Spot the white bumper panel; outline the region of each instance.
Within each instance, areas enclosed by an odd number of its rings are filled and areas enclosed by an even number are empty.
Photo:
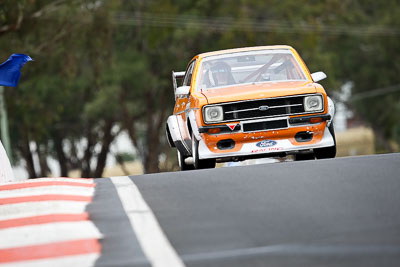
[[[328,114],[331,115],[331,120],[327,121],[327,126],[329,127],[334,118],[335,112],[335,106],[333,100],[329,97],[327,97],[328,101]]]
[[[317,148],[329,147],[334,146],[334,140],[331,134],[327,128],[325,128],[324,135],[320,142],[316,144],[308,145],[293,145],[290,141],[286,139],[278,140],[273,140],[274,142],[270,142],[270,144],[275,142],[276,143],[267,147],[260,147],[256,145],[263,140],[258,140],[254,142],[248,143],[244,143],[240,151],[223,153],[215,153],[209,150],[202,139],[200,140],[199,145],[199,159],[216,158],[232,157],[247,156],[261,154],[275,153],[286,152],[295,152],[301,150],[305,150]]]
[[[179,130],[179,128],[176,116],[174,115],[172,115],[168,117],[167,123],[171,136],[173,142],[181,141],[182,139]]]

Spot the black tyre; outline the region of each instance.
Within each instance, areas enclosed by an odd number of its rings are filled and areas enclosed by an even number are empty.
[[[214,159],[204,159],[200,160],[199,157],[198,149],[199,143],[197,139],[192,134],[192,153],[194,164],[194,168],[197,169],[215,168],[216,164],[216,160]]]
[[[335,158],[337,150],[336,147],[336,141],[334,129],[333,124],[332,122],[331,124],[328,128],[334,140],[334,146],[330,147],[314,149],[314,153],[316,158],[319,159]]]
[[[192,170],[195,168],[193,167],[195,166],[191,165],[185,163],[185,158],[186,158],[183,154],[178,151],[180,150],[177,150],[178,158],[178,163],[181,171]]]

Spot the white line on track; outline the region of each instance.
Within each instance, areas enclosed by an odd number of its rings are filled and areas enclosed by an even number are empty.
[[[77,214],[85,212],[85,208],[88,204],[84,202],[70,201],[47,201],[45,202],[36,202],[20,203],[4,205],[0,205],[0,220],[4,220],[21,218],[33,216],[37,216],[51,214]]]
[[[94,266],[95,261],[101,256],[97,253],[92,253],[90,254],[71,256],[61,257],[45,259],[35,260],[23,261],[10,263],[0,264],[0,267],[27,267],[25,266],[34,267],[55,267],[53,266],[62,267],[69,267],[73,266],[82,267],[89,267]]]
[[[125,211],[130,221],[130,223],[142,248],[144,253],[153,266],[157,267],[166,266],[171,266],[178,267],[185,266],[183,262],[164,234],[152,211],[144,200],[141,194],[136,186],[130,178],[126,176],[119,177],[111,177],[111,180],[116,187],[119,196]]]
[[[95,188],[91,187],[69,186],[45,186],[43,187],[37,187],[17,189],[0,191],[0,199],[5,198],[17,197],[26,196],[34,196],[50,194],[65,195],[93,196]]]
[[[100,239],[102,235],[93,223],[89,221],[81,221],[77,222],[61,222],[26,226],[11,228],[0,230],[0,249],[4,249],[9,248],[43,244],[83,239]]]

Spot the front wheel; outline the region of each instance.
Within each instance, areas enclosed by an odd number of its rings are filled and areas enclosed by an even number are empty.
[[[316,158],[318,159],[322,159],[333,158],[336,156],[336,141],[334,129],[333,124],[332,122],[331,124],[328,128],[334,140],[334,146],[322,148],[314,149],[314,153]]]
[[[194,137],[194,134],[192,134],[192,153],[194,164],[194,168],[197,169],[215,168],[216,164],[216,160],[214,159],[204,159],[200,160],[199,157],[198,149],[199,145],[199,141]]]
[[[192,170],[194,169],[194,166],[193,165],[189,165],[185,163],[185,158],[186,158],[183,154],[178,151],[180,150],[177,150],[178,159],[178,163],[181,171]]]

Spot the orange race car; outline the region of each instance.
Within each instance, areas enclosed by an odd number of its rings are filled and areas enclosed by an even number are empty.
[[[334,114],[334,104],[320,84],[315,83],[327,77],[322,71],[311,74],[296,50],[289,46],[263,46],[225,50],[199,54],[191,60],[185,72],[172,72],[176,103],[172,114],[167,120],[166,133],[170,147],[177,147],[179,163],[181,170],[208,168],[215,167],[216,162],[237,161],[254,158],[294,155],[296,160],[330,158],[336,156],[336,141],[332,122]],[[182,86],[177,87],[177,78],[183,79]]]

